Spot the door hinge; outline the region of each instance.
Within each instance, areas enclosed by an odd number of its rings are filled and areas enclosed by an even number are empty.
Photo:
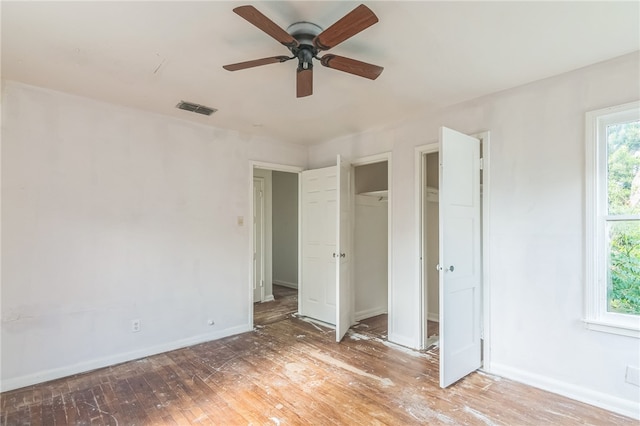
[[[263,287],[264,285],[264,280],[260,280],[260,287]]]
[[[484,168],[484,162],[482,157],[481,157],[479,162],[480,168],[480,170],[483,170]]]

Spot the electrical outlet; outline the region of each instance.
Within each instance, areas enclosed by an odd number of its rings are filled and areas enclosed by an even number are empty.
[[[135,319],[131,321],[131,331],[135,333],[135,332],[139,332],[141,327],[141,324],[139,319]]]
[[[640,386],[640,369],[636,367],[628,366],[627,365],[625,381],[628,383],[638,386]]]

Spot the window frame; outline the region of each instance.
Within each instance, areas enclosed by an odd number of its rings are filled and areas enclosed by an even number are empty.
[[[607,236],[606,231],[608,222],[624,219],[638,220],[637,215],[617,215],[613,217],[608,214],[607,161],[607,139],[606,130],[608,125],[633,121],[640,119],[640,100],[625,104],[592,111],[586,113],[586,209],[586,238],[585,261],[586,270],[585,315],[584,321],[588,329],[633,337],[640,338],[640,315],[614,313],[607,311],[608,300],[607,261]]]

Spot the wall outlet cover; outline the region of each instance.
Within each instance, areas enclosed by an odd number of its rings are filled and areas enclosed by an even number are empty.
[[[627,366],[625,381],[628,383],[635,385],[640,387],[640,369],[637,367]]]

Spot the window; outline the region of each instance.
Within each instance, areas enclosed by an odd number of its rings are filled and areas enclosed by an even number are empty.
[[[587,192],[586,225],[586,267],[586,320],[588,328],[631,336],[640,337],[640,101],[586,113],[587,156],[586,175]]]

